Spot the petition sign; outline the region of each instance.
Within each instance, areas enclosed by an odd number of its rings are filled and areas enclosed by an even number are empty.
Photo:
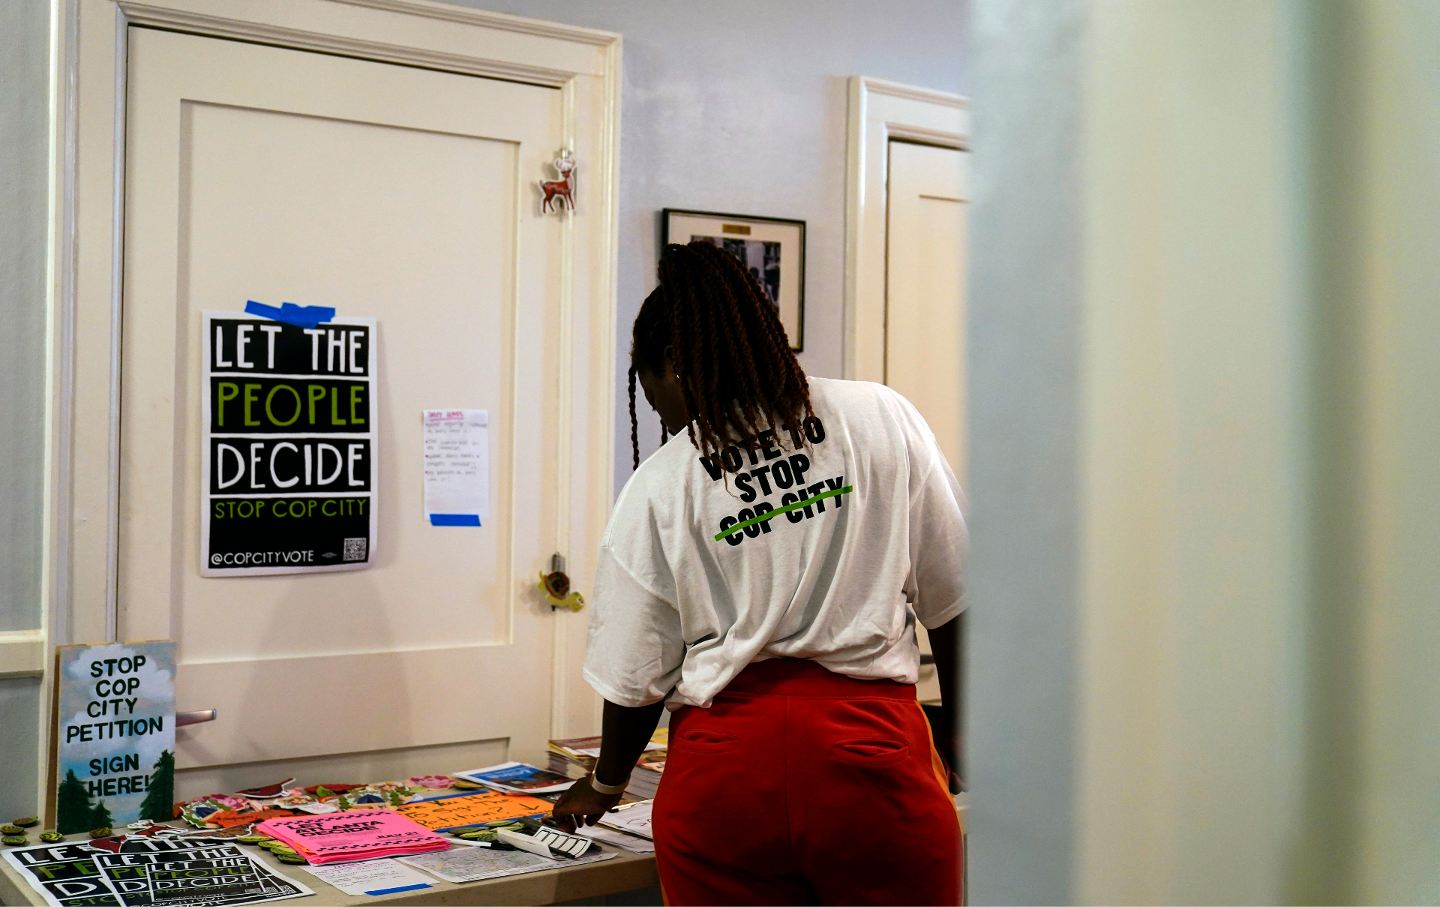
[[[202,576],[229,576],[361,569],[371,562],[376,535],[376,480],[375,320],[338,317],[311,327],[234,313],[204,313],[204,389],[202,409]]]

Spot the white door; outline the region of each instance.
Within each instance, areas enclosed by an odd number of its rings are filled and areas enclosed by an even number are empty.
[[[931,426],[944,453],[963,485],[966,472],[965,413],[965,267],[969,153],[954,149],[891,140],[889,148],[886,293],[885,382],[913,402]],[[923,672],[918,695],[927,702],[938,698],[938,684],[933,671]],[[920,630],[922,654],[930,654],[929,641]]]
[[[541,754],[551,725],[554,617],[532,588],[555,548],[558,470],[554,461],[557,346],[546,339],[557,327],[563,219],[540,215],[533,180],[545,176],[564,141],[562,93],[556,89],[132,27],[128,59],[117,635],[122,639],[173,638],[178,642],[178,708],[218,710],[217,721],[180,730],[177,742],[181,797],[299,774],[311,782],[376,780]],[[239,578],[199,576],[202,311],[241,311],[250,300],[335,307],[337,314],[378,320],[378,535],[371,567],[357,572]],[[431,527],[423,514],[421,411],[426,408],[479,408],[490,412],[490,517],[479,527]]]
[[[968,193],[968,153],[956,149],[893,141],[889,145],[889,184],[887,222],[886,353],[886,383],[909,398],[927,419],[957,476],[965,475],[965,305],[964,290]]]

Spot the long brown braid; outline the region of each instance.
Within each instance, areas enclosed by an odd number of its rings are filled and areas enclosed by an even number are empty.
[[[803,418],[813,416],[806,377],[790,347],[777,310],[756,279],[736,257],[707,241],[695,241],[685,245],[666,245],[658,267],[660,286],[645,299],[634,323],[628,380],[632,447],[635,468],[639,465],[638,427],[635,405],[635,386],[638,373],[664,374],[666,349],[670,347],[673,368],[691,421],[686,425],[690,442],[703,455],[714,455],[740,438],[753,438],[766,428],[777,433],[800,428]]]

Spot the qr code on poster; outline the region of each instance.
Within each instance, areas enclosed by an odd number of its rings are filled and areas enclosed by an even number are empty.
[[[343,561],[348,562],[365,561],[367,553],[367,538],[360,537],[358,538],[348,538],[344,540],[343,549]]]

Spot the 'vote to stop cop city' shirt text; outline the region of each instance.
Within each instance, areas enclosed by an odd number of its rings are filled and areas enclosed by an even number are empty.
[[[919,664],[914,622],[933,629],[958,615],[965,608],[964,570],[968,541],[961,490],[924,420],[907,399],[882,384],[810,377],[813,416],[795,430],[782,430],[703,458],[682,432],[642,463],[620,494],[600,551],[584,677],[605,699],[629,707],[655,702],[675,689],[668,706],[706,706],[751,661],[784,657],[811,659],[834,672],[854,677],[916,682]]]

